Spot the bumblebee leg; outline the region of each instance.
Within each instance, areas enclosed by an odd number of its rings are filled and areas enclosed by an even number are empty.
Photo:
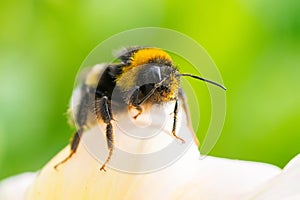
[[[185,142],[184,139],[181,138],[176,135],[176,128],[177,122],[178,106],[178,99],[176,99],[174,110],[174,119],[173,124],[172,133],[175,138],[179,140],[183,143]]]
[[[137,119],[137,118],[142,112],[143,111],[141,106],[139,105],[134,108],[136,108],[138,112],[133,118],[136,119]]]
[[[83,129],[79,129],[73,136],[71,142],[71,146],[69,155],[63,160],[55,165],[54,168],[55,169],[57,169],[57,167],[64,163],[71,158],[76,151],[80,141],[80,138],[83,132]]]
[[[133,118],[135,119],[141,114],[143,110],[141,106],[139,105],[142,103],[139,103],[138,94],[139,96],[139,88],[137,88],[133,93],[130,99],[129,105],[135,108],[138,112]]]
[[[111,123],[112,117],[111,109],[110,104],[107,97],[105,96],[98,100],[100,107],[99,105],[99,109],[97,109],[97,116],[101,118],[104,122],[106,125],[106,135],[107,145],[109,152],[109,153],[105,161],[101,167],[100,170],[106,171],[105,168],[106,165],[109,161],[110,160],[113,153],[114,143],[113,132],[113,128]],[[97,100],[96,101],[97,103]]]
[[[113,130],[112,125],[110,122],[108,125],[107,123],[106,130],[106,136],[107,144],[109,152],[109,153],[105,161],[101,167],[100,170],[101,172],[101,170],[106,171],[105,167],[106,165],[109,161],[110,160],[113,153],[113,149],[114,147],[113,142],[114,144],[113,135]]]
[[[194,141],[198,147],[200,145],[199,141],[192,127],[191,123],[190,114],[187,102],[187,99],[184,92],[182,88],[180,88],[178,94],[179,98],[183,104],[183,108],[186,115],[186,117],[187,125],[191,132],[193,133]]]
[[[69,155],[63,160],[54,166],[54,169],[57,169],[58,166],[64,163],[70,159],[75,153],[80,142],[81,137],[84,131],[84,126],[86,122],[88,110],[89,97],[87,93],[84,91],[86,91],[86,87],[83,86],[82,90],[83,94],[83,96],[79,105],[79,108],[76,119],[77,121],[78,129],[73,136],[71,142],[71,146]]]

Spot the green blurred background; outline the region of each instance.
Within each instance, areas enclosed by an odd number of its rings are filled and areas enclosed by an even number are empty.
[[[20,172],[40,169],[52,157],[67,144],[73,131],[68,125],[65,114],[77,71],[86,56],[99,43],[112,35],[128,29],[147,26],[154,26],[174,29],[190,36],[199,42],[209,53],[219,68],[227,89],[227,116],[223,132],[211,155],[230,158],[266,162],[282,167],[294,156],[300,152],[300,19],[300,1],[296,0],[263,1],[253,0],[199,1],[160,0],[144,1],[124,1],[120,0],[104,1],[95,0],[69,1],[49,0],[45,1],[14,0],[1,2],[0,13],[0,169],[0,179]],[[203,96],[204,102],[209,102],[209,98]],[[201,129],[198,133],[201,139]]]

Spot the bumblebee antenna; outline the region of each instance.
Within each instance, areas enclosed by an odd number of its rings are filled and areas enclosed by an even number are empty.
[[[217,86],[223,89],[224,90],[226,90],[226,87],[220,84],[210,80],[197,76],[196,75],[188,74],[182,73],[184,74],[179,74],[179,76],[186,76],[191,77],[196,79],[201,80],[205,82],[207,82]]]

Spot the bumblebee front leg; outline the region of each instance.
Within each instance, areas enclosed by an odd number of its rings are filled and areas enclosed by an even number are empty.
[[[139,86],[138,89],[137,87],[130,98],[130,100],[129,105],[135,108],[138,112],[133,118],[135,119],[141,114],[143,110],[141,106],[139,105],[143,102],[139,102]]]
[[[100,97],[98,101],[96,96],[96,100],[97,104],[96,107],[98,108],[96,112],[97,116],[97,117],[102,119],[106,125],[106,135],[107,145],[109,152],[109,153],[105,161],[101,167],[100,170],[102,170],[106,171],[105,168],[106,165],[109,161],[110,160],[113,153],[114,144],[113,129],[111,122],[112,118],[111,107],[111,105],[107,97],[105,96],[101,98]]]
[[[176,128],[177,122],[178,106],[178,99],[176,99],[175,105],[173,113],[174,113],[174,117],[173,124],[172,133],[175,138],[178,139],[183,143],[185,143],[184,139],[181,138],[176,135]]]
[[[179,99],[182,103],[184,112],[185,112],[186,117],[187,125],[191,132],[193,133],[194,141],[198,147],[200,144],[200,143],[192,127],[191,118],[190,119],[190,114],[187,102],[187,99],[185,94],[182,88],[180,88],[178,93]]]

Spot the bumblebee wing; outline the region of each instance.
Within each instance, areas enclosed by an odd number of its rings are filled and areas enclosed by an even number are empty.
[[[101,77],[106,68],[110,65],[106,63],[102,63],[104,64],[98,64],[92,67],[93,68],[86,69],[82,71],[80,77],[83,83],[89,87],[91,87],[96,88]]]

